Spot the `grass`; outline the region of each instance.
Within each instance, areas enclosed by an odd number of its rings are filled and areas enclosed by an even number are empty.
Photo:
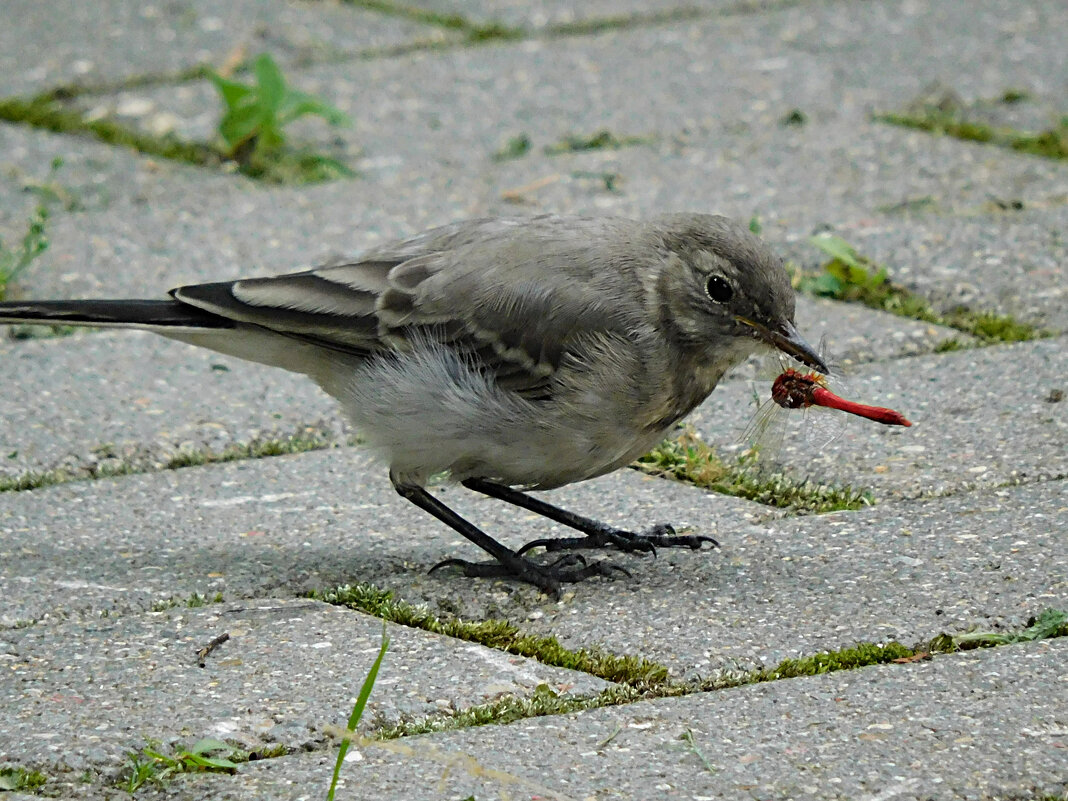
[[[875,121],[920,130],[938,135],[950,136],[962,140],[990,144],[1027,154],[1055,160],[1068,160],[1068,116],[1062,117],[1057,125],[1042,131],[1028,132],[965,119],[959,111],[946,111],[934,108],[930,108],[906,113],[881,113],[874,116]]]
[[[504,620],[468,621],[458,618],[439,618],[425,609],[395,599],[391,593],[368,584],[342,586],[332,590],[309,593],[309,597],[331,604],[345,606],[387,621],[478,644],[537,660],[545,664],[581,671],[609,681],[640,688],[656,686],[667,680],[667,669],[662,665],[637,657],[622,657],[596,649],[570,650],[561,645],[556,638],[524,634],[513,624]]]
[[[756,469],[753,457],[745,457],[732,464],[722,460],[712,448],[687,428],[674,439],[667,439],[651,452],[641,457],[630,466],[650,475],[671,478],[720,493],[748,499],[769,506],[816,513],[859,509],[874,504],[874,498],[869,490],[861,490],[848,486],[836,486],[796,480],[781,474],[772,474]]]
[[[47,783],[48,777],[40,771],[24,768],[20,766],[5,766],[0,768],[0,792],[18,792],[34,794]]]
[[[665,671],[656,682],[635,685],[623,682],[592,696],[561,696],[546,686],[539,686],[530,697],[507,696],[488,703],[449,713],[436,714],[400,723],[375,731],[375,739],[386,740],[484,725],[501,725],[524,718],[571,713],[602,707],[622,705],[645,699],[676,697],[699,692],[708,692],[782,680],[826,674],[888,664],[904,665],[976,647],[991,647],[1052,637],[1068,636],[1068,612],[1049,609],[1030,621],[1027,628],[1019,632],[942,635],[911,648],[894,641],[886,643],[861,643],[840,649],[782,661],[773,667],[749,671],[728,672],[708,678],[686,682],[670,679]]]
[[[1047,332],[1009,316],[961,307],[939,313],[923,298],[890,281],[886,268],[859,253],[842,238],[825,233],[811,237],[809,242],[831,258],[818,273],[809,273],[794,269],[792,280],[795,288],[819,296],[856,303],[903,317],[949,327],[971,335],[986,344],[1028,341],[1048,336]],[[958,341],[945,349],[958,349],[964,346]]]
[[[214,772],[235,773],[239,762],[248,761],[248,754],[221,741],[205,737],[188,748],[178,748],[170,753],[162,753],[157,743],[151,743],[139,752],[127,754],[127,763],[120,776],[119,787],[132,794],[150,782],[161,786],[170,778],[179,773],[196,772]]]
[[[943,634],[933,639],[929,645],[931,651],[950,652],[992,647],[1068,636],[1068,612],[1051,608],[1030,619],[1026,627],[1020,631],[1010,632],[975,631],[955,635]]]
[[[179,451],[158,467],[131,461],[105,462],[100,465],[88,466],[77,472],[59,469],[44,471],[31,471],[18,476],[0,478],[0,493],[32,490],[77,481],[147,473],[157,469],[172,470],[195,466],[269,457],[299,453],[335,447],[339,444],[327,434],[312,430],[284,437],[263,439],[231,445],[221,451],[213,451],[205,449]]]
[[[377,657],[371,667],[362,685],[347,724],[347,730],[355,732],[361,718],[389,645],[389,640],[386,630],[386,625],[384,622],[381,645]],[[340,775],[341,769],[351,742],[351,738],[345,737],[341,742],[333,771],[332,777],[327,796],[327,801],[334,801],[336,788]]]

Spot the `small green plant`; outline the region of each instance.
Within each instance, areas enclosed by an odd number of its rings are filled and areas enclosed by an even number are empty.
[[[161,784],[175,774],[187,772],[220,772],[235,773],[239,762],[247,761],[247,754],[219,740],[204,737],[188,749],[179,749],[171,754],[164,754],[153,745],[147,746],[138,754],[128,754],[128,766],[119,786],[132,794],[150,781]]]
[[[49,243],[45,229],[50,216],[48,202],[63,200],[54,178],[64,161],[58,157],[52,160],[50,170],[46,179],[39,183],[27,183],[26,189],[38,195],[39,201],[30,218],[27,231],[18,247],[10,250],[0,239],[0,300],[4,299],[8,285],[48,249]]]
[[[654,141],[654,137],[642,136],[617,136],[607,129],[603,129],[588,136],[574,135],[568,135],[557,143],[544,147],[544,153],[548,155],[556,155],[593,150],[613,150],[635,145],[649,144]]]
[[[494,161],[505,161],[519,158],[525,155],[532,149],[533,145],[532,141],[527,134],[522,133],[509,139],[492,157]]]
[[[850,299],[850,295],[873,291],[887,283],[888,274],[885,268],[858,254],[856,250],[842,238],[825,232],[809,238],[809,242],[821,250],[832,259],[823,266],[823,273],[814,277],[806,288],[815,294],[842,299]]]
[[[349,718],[347,727],[348,731],[354,732],[362,716],[382,662],[389,645],[389,640],[385,623],[383,623],[382,641],[378,655],[365,678]],[[337,783],[339,779],[341,769],[351,742],[351,738],[345,737],[341,742],[335,764],[331,781],[327,795],[327,801],[334,801]]]
[[[926,299],[889,280],[887,269],[859,253],[842,238],[825,233],[810,238],[809,242],[831,257],[819,273],[810,273],[789,265],[791,280],[796,289],[825,297],[858,303],[899,316],[945,326],[973,335],[984,343],[1015,342],[1033,340],[1050,334],[1009,316],[966,308],[951,309],[943,313],[937,312]],[[959,346],[947,345],[946,350]]]
[[[949,652],[998,646],[1068,636],[1068,612],[1050,608],[1028,621],[1028,627],[1020,631],[1008,632],[978,631],[955,635],[943,634],[933,640],[928,649],[932,651]]]
[[[351,120],[340,110],[311,95],[290,88],[276,63],[269,54],[261,54],[252,62],[256,84],[243,84],[213,72],[209,74],[225,106],[225,112],[217,129],[228,147],[227,154],[251,174],[264,174],[284,153],[288,142],[283,129],[295,120],[308,115],[323,117],[330,125],[351,125]],[[352,171],[339,161],[320,155],[307,156],[310,165],[317,166],[326,173],[353,175]]]
[[[0,767],[0,792],[22,792],[33,793],[44,785],[47,781],[47,776],[37,770],[29,770],[20,766]]]

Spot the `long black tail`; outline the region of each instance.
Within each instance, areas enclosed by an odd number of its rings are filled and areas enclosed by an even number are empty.
[[[59,300],[0,302],[0,323],[75,325],[107,327],[135,327],[161,331],[173,329],[222,329],[235,327],[232,320],[174,300]]]

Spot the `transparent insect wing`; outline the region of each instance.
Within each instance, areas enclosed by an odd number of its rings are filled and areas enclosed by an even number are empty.
[[[781,454],[788,435],[790,444],[805,447],[808,451],[819,452],[829,446],[843,431],[841,416],[824,409],[786,410],[770,399],[760,406],[749,422],[740,439],[770,460],[776,460]],[[826,383],[838,395],[845,382],[843,372],[839,364],[828,355],[826,337],[821,337],[817,351],[829,370]],[[767,384],[761,385],[760,392],[766,392],[775,378],[787,370],[799,370],[799,364],[784,354],[777,353],[767,360]]]
[[[788,420],[784,410],[771,399],[767,399],[757,410],[750,419],[740,439],[744,443],[768,458],[774,460],[782,450],[782,446],[788,426]]]

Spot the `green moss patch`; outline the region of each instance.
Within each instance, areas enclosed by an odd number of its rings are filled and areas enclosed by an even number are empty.
[[[754,501],[769,506],[816,513],[858,509],[875,504],[871,491],[845,486],[837,486],[796,480],[781,474],[758,469],[753,456],[740,459],[733,463],[724,462],[713,449],[687,427],[675,438],[666,440],[651,452],[641,457],[630,466],[647,474],[679,480],[705,489]]]

